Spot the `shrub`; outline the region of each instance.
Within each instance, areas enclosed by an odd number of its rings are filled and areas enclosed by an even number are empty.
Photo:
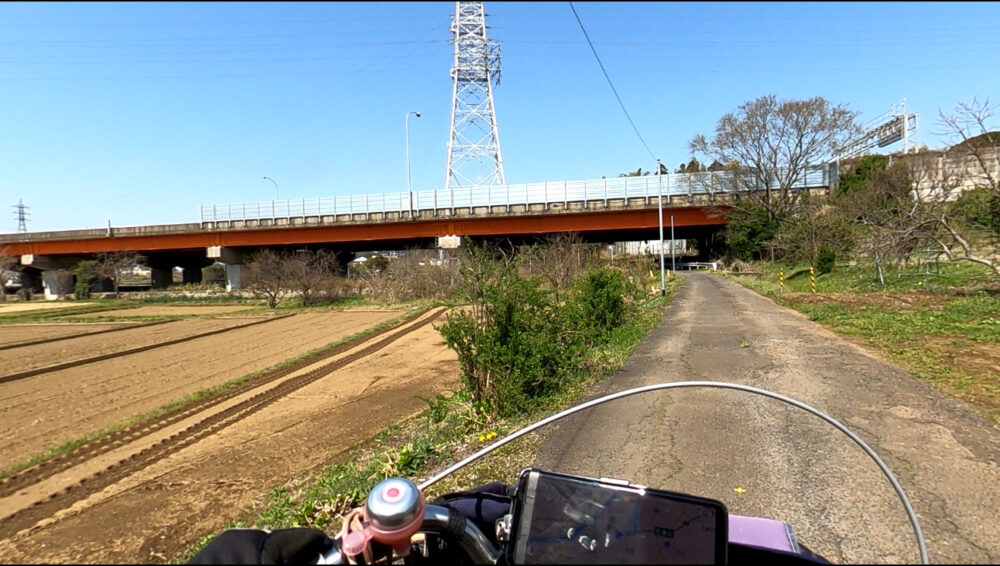
[[[769,243],[773,241],[778,233],[780,224],[778,220],[770,215],[764,207],[745,204],[728,213],[728,223],[726,229],[726,246],[729,254],[736,259],[749,260],[762,258]]]
[[[963,192],[955,201],[952,206],[956,214],[974,226],[989,230],[996,234],[1000,234],[1000,194],[987,187],[980,187]]]
[[[95,260],[85,260],[78,263],[72,272],[75,276],[74,291],[73,296],[77,299],[85,299],[89,298],[91,288],[100,276],[98,272],[100,267],[99,262]]]
[[[823,244],[819,249],[816,265],[817,269],[820,274],[823,274],[832,272],[835,266],[836,258],[836,253],[834,249]]]
[[[539,399],[559,388],[563,381],[580,373],[585,351],[581,333],[572,331],[567,309],[559,306],[536,278],[525,279],[517,271],[528,255],[512,257],[496,250],[470,243],[461,270],[467,293],[473,308],[452,313],[440,331],[446,342],[458,354],[464,385],[470,393],[477,412],[492,418],[509,416],[534,407]]]
[[[590,338],[594,340],[601,339],[624,322],[627,308],[625,298],[629,286],[623,274],[619,271],[607,268],[600,268],[589,271],[580,283],[577,300],[579,307],[581,321]]]

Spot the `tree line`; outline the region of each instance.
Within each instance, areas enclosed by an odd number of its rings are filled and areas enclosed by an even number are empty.
[[[870,155],[840,162],[839,181],[827,196],[817,197],[793,188],[803,180],[808,167],[833,161],[839,150],[862,133],[857,112],[819,97],[801,100],[780,100],[773,94],[746,102],[720,118],[712,136],[696,135],[688,144],[693,158],[674,172],[730,171],[736,184],[733,205],[724,210],[728,220],[722,253],[726,258],[743,260],[782,259],[833,268],[835,258],[851,256],[882,263],[906,264],[916,255],[982,264],[1000,277],[1000,132],[996,131],[997,107],[986,100],[958,104],[951,112],[938,111],[939,132],[952,144],[945,150],[892,156]],[[640,169],[619,176],[648,175]]]

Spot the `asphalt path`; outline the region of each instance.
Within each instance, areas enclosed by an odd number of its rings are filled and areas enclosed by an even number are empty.
[[[660,325],[649,334],[622,369],[590,393],[591,397],[653,383],[693,380],[727,381],[767,389],[811,404],[851,428],[885,460],[912,501],[926,536],[931,560],[937,563],[995,563],[1000,557],[1000,429],[989,420],[866,350],[796,313],[715,274],[695,273],[686,276]],[[847,437],[815,416],[773,400],[747,393],[712,389],[686,389],[645,394],[614,401],[560,421],[543,432],[538,467],[596,477],[616,477],[649,486],[720,499],[734,513],[789,521],[802,542],[835,563],[915,563],[919,558],[913,532],[900,502],[873,461]]]

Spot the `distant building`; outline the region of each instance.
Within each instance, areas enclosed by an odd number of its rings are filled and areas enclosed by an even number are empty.
[[[130,268],[121,270],[122,275],[137,277],[150,277],[152,270],[148,267],[143,266],[139,265],[136,265]]]
[[[660,251],[660,240],[649,240],[647,241],[624,241],[615,243],[615,252],[633,255],[659,255]],[[669,254],[674,253],[681,254],[688,251],[688,244],[687,240],[663,240],[663,250],[664,254]]]

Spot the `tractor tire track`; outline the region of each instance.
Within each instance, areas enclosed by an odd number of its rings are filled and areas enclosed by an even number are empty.
[[[83,444],[64,454],[48,459],[0,480],[0,498],[6,497],[25,487],[33,485],[95,457],[134,441],[263,385],[281,378],[320,361],[337,355],[392,331],[427,313],[431,309],[425,309],[414,316],[367,336],[357,337],[315,357],[301,360],[284,367],[265,372],[241,384],[196,402],[162,414],[154,421],[146,421],[129,426],[104,437]]]
[[[273,388],[258,393],[234,406],[216,412],[178,432],[81,480],[74,484],[0,520],[0,529],[11,534],[30,528],[40,521],[107,487],[200,440],[246,418],[286,396],[349,364],[383,349],[403,337],[431,323],[445,313],[447,308],[440,308],[436,313],[401,329],[351,354],[281,383]],[[220,401],[216,401],[203,408],[207,410]],[[380,335],[399,327],[398,324]],[[142,432],[132,440],[147,434]]]

